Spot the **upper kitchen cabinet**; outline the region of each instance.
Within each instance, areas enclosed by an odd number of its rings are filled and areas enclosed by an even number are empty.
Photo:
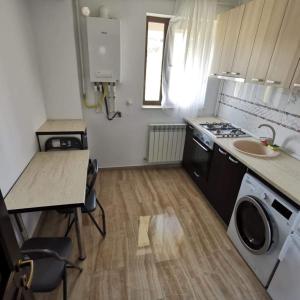
[[[265,1],[256,37],[248,68],[246,79],[247,82],[260,83],[264,83],[267,75],[268,70],[280,29],[284,15],[288,1],[289,0],[265,0]]]
[[[299,60],[297,69],[294,76],[291,86],[291,88],[295,88],[300,89],[300,60]]]
[[[264,4],[264,0],[255,0],[246,4],[244,14],[235,52],[233,64],[231,70],[231,76],[246,78],[247,69],[248,67],[250,58],[258,28],[262,14]]]
[[[275,48],[266,77],[266,84],[273,85],[279,87],[285,88],[289,88],[291,84],[299,59],[300,55],[300,36],[299,32],[300,26],[300,0],[289,0],[283,20]]]
[[[216,29],[214,41],[214,48],[213,59],[211,69],[211,75],[217,75],[219,70],[220,60],[221,58],[224,41],[227,27],[230,13],[230,11],[225,12],[225,13],[218,15],[216,23]]]
[[[232,66],[234,58],[237,43],[239,36],[241,26],[245,7],[245,5],[241,5],[229,11],[229,18],[223,46],[220,62],[219,71],[218,73],[222,75],[231,75]]]

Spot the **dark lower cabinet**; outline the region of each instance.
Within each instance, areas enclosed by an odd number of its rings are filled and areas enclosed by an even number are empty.
[[[194,149],[193,142],[193,132],[194,128],[192,126],[188,125],[187,124],[186,130],[185,145],[184,147],[183,160],[182,164],[183,166],[190,175],[192,174],[192,161]]]
[[[245,166],[229,154],[216,144],[215,143],[213,151],[200,141],[195,134],[193,126],[187,125],[186,133],[186,137],[182,165],[207,198],[216,211],[228,226],[233,210],[243,177],[247,170]]]
[[[208,180],[208,197],[209,201],[214,208],[227,225],[229,224],[230,220],[243,177],[247,169],[244,165],[234,158],[215,143]]]
[[[198,186],[207,197],[207,189],[208,177],[211,159],[212,151],[206,144],[201,141],[197,135],[197,131],[195,131],[193,127],[187,124],[185,144],[183,156],[183,163],[182,161],[183,166],[189,174],[193,180]]]

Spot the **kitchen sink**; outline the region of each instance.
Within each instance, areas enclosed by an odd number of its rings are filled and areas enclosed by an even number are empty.
[[[235,149],[245,154],[256,157],[265,158],[270,158],[277,157],[280,153],[279,151],[275,151],[269,147],[264,145],[260,142],[259,141],[247,140],[237,140],[233,142],[233,147],[234,145]]]

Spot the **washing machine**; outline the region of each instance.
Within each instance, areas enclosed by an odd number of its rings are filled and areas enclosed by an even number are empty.
[[[292,205],[255,177],[246,173],[243,179],[227,232],[230,238],[244,259],[255,273],[263,285],[267,286],[270,280],[278,260],[280,251],[286,239],[289,234],[298,214],[298,209]]]

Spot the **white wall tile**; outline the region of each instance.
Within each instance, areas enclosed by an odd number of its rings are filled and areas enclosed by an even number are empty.
[[[225,81],[220,97],[221,102],[219,106],[218,115],[222,118],[227,120],[247,130],[256,137],[265,136],[271,136],[271,131],[267,128],[257,128],[260,124],[265,123],[274,127],[276,131],[276,136],[275,143],[282,147],[284,150],[300,159],[300,92],[280,89],[246,83],[238,83],[231,81]]]

